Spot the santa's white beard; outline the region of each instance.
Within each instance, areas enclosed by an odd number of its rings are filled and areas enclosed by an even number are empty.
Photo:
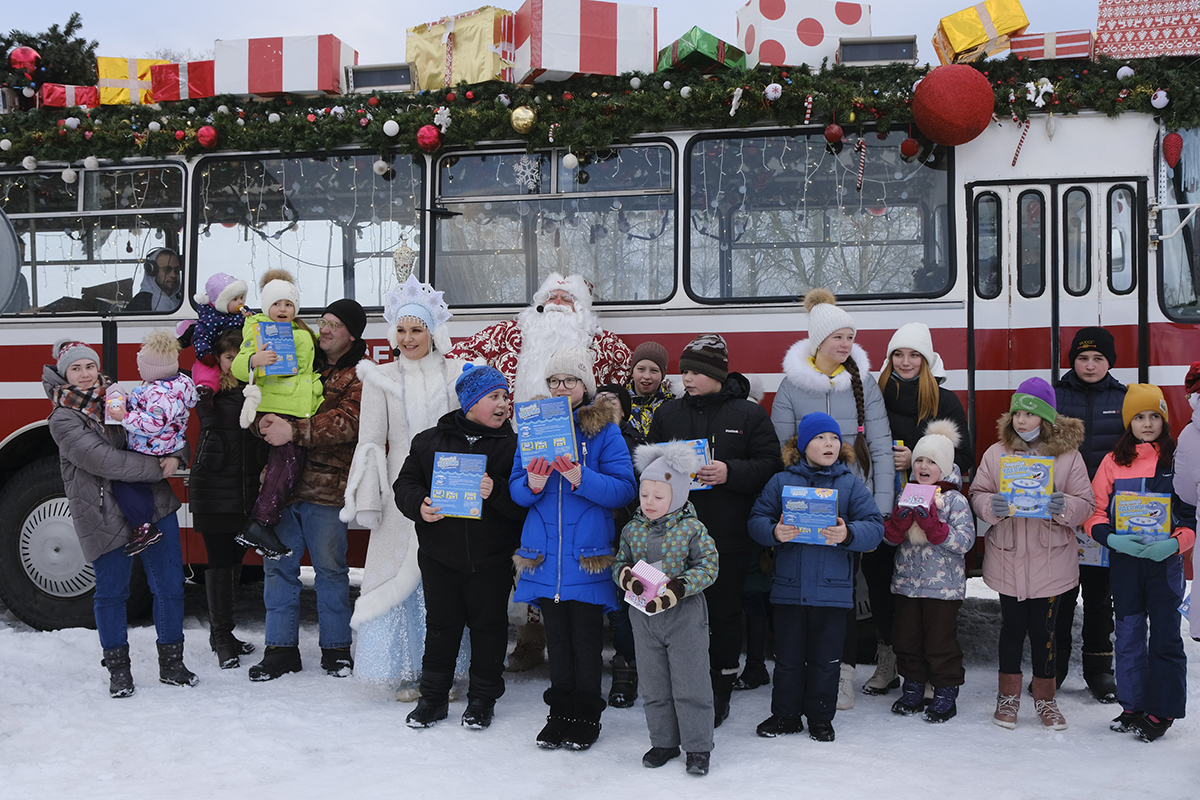
[[[522,346],[519,354],[514,389],[514,399],[519,402],[526,401],[534,397],[548,395],[545,371],[547,364],[554,353],[563,348],[574,347],[589,349],[594,335],[598,328],[594,314],[589,310],[571,310],[563,306],[560,310],[549,304],[542,313],[532,306],[521,312],[517,319],[522,335]]]

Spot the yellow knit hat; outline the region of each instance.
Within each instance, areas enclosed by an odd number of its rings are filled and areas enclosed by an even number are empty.
[[[1139,413],[1147,411],[1158,412],[1164,420],[1169,422],[1168,409],[1161,389],[1155,385],[1138,383],[1129,385],[1124,399],[1122,411],[1124,426],[1128,428],[1133,418]]]

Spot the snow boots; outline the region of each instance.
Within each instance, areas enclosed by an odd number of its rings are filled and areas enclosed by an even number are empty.
[[[422,696],[414,710],[408,714],[405,721],[408,727],[416,729],[423,729],[432,727],[439,721],[447,719],[448,713],[448,702],[444,699],[432,699]]]
[[[157,527],[150,523],[144,523],[135,527],[133,537],[129,543],[124,546],[124,553],[129,556],[135,555],[161,540],[163,535]]]
[[[920,713],[925,706],[924,694],[926,684],[908,680],[904,680],[902,687],[902,695],[891,707],[892,712],[899,715],[910,716]]]
[[[563,747],[577,751],[586,750],[596,742],[599,736],[601,729],[600,719],[606,704],[603,698],[599,696],[577,696],[573,699],[573,719],[563,739]]]
[[[1163,736],[1173,723],[1173,719],[1167,718],[1160,718],[1147,714],[1142,714],[1133,724],[1132,729],[1139,739],[1145,742],[1152,742]]]
[[[614,708],[628,708],[633,706],[638,694],[638,677],[635,663],[627,662],[621,655],[614,655],[611,663],[612,669],[612,681],[607,703]]]
[[[233,612],[235,596],[235,570],[232,566],[225,568],[210,568],[205,571],[205,584],[210,620],[210,632],[209,641],[211,649],[217,656],[220,669],[236,668],[240,666],[239,656],[252,653],[255,649],[254,645],[238,640],[233,634],[234,625]]]
[[[291,549],[282,543],[275,534],[272,526],[267,526],[255,520],[250,520],[242,531],[235,537],[235,541],[242,546],[253,549],[266,559],[276,560],[293,555]]]
[[[1112,720],[1109,726],[1110,730],[1120,733],[1126,733],[1134,730],[1138,721],[1142,716],[1140,712],[1128,711],[1123,710],[1118,716]]]
[[[933,702],[926,709],[923,717],[927,722],[936,723],[942,723],[957,715],[956,700],[959,693],[959,686],[935,688],[935,694]]]
[[[804,727],[801,715],[791,716],[783,716],[773,714],[757,726],[755,731],[758,736],[766,738],[774,738],[779,736],[797,734],[803,732]]]
[[[770,683],[770,678],[765,664],[766,654],[766,642],[769,623],[769,618],[765,616],[748,616],[746,618],[746,660],[744,669],[733,685],[734,690],[751,690]]]
[[[814,720],[809,718],[809,735],[812,740],[820,742],[833,742],[835,739],[835,732],[831,721],[823,720]]]
[[[1020,692],[1022,677],[1021,673],[1006,673],[1000,672],[998,676],[998,684],[997,705],[993,717],[993,721],[996,725],[1008,729],[1015,729],[1020,702]]]
[[[349,677],[353,672],[354,664],[349,647],[343,648],[322,648],[321,666],[329,676],[341,678]]]
[[[128,644],[121,647],[104,650],[101,665],[108,669],[110,676],[110,697],[115,698],[129,697],[135,693],[135,689],[132,677]]]
[[[542,749],[557,749],[563,746],[567,733],[573,722],[573,710],[570,697],[567,692],[550,688],[545,691],[544,699],[549,707],[547,722],[536,738],[536,744]]]
[[[892,647],[880,641],[877,645],[876,659],[877,665],[875,672],[862,687],[863,693],[867,695],[883,695],[900,686],[900,678],[897,673],[897,663],[895,654]]]
[[[517,641],[513,651],[508,657],[506,672],[522,672],[544,663],[545,659],[545,627],[539,622],[522,625],[517,627]]]
[[[644,754],[642,762],[644,767],[649,768],[657,768],[661,767],[671,760],[678,757],[681,753],[680,748],[677,746],[668,748],[660,747],[653,747]]]
[[[263,682],[276,679],[287,673],[299,672],[302,668],[300,653],[298,647],[286,647],[266,646],[263,658],[260,663],[250,667],[248,673],[250,681]]]
[[[737,678],[737,673],[736,669],[729,673],[713,668],[710,672],[713,692],[714,710],[714,728],[719,727],[729,715],[731,698],[734,684]]]
[[[1032,686],[1035,709],[1045,729],[1055,731],[1064,730],[1068,727],[1065,719],[1058,707],[1055,697],[1056,691],[1056,683],[1054,678],[1041,678],[1033,677]]]
[[[461,718],[461,725],[470,729],[479,730],[489,727],[494,716],[494,701],[477,701],[471,700]]]
[[[693,752],[686,755],[686,769],[687,773],[700,776],[707,775],[709,771],[710,752]]]
[[[198,677],[186,668],[183,662],[184,641],[180,641],[172,644],[157,644],[160,682],[168,685],[185,686],[195,686],[198,682]]]
[[[836,710],[848,710],[854,707],[856,698],[854,683],[856,679],[856,665],[843,663],[840,666],[840,673],[836,706]]]
[[[1117,702],[1117,686],[1113,671],[1113,653],[1083,653],[1082,658],[1084,678],[1089,690],[1098,702],[1108,704]]]

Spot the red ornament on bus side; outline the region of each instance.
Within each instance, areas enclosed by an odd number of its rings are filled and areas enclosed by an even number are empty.
[[[961,64],[950,64],[936,67],[915,87],[912,103],[914,120],[921,132],[935,143],[947,146],[962,145],[974,139],[986,129],[991,121],[996,100],[990,81],[972,66]]]

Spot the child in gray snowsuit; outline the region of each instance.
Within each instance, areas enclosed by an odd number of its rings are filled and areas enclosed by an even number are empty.
[[[708,657],[708,609],[702,591],[715,581],[718,569],[718,549],[688,501],[689,485],[700,464],[694,448],[688,443],[672,442],[660,445],[643,445],[637,448],[634,461],[641,475],[640,509],[622,531],[613,577],[621,588],[641,595],[643,587],[631,568],[639,559],[661,570],[670,579],[662,593],[646,603],[645,613],[630,614],[638,658],[637,669],[652,747],[643,757],[644,767],[660,767],[686,750],[686,768],[690,774],[707,775],[713,742],[714,708]]]

